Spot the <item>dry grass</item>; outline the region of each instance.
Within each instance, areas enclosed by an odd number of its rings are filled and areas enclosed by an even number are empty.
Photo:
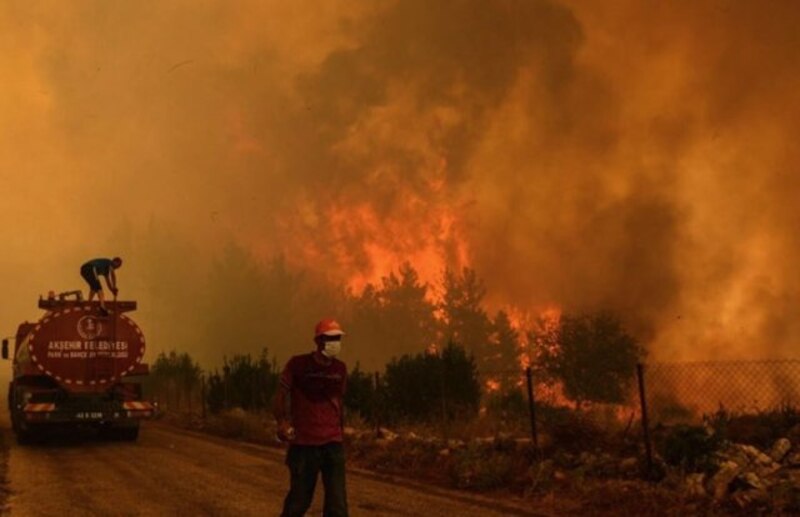
[[[617,468],[623,458],[637,447],[626,451],[619,438],[625,436],[626,426],[618,418],[604,429],[599,427],[596,415],[574,415],[551,419],[540,434],[542,448],[536,451],[525,438],[529,435],[528,421],[497,420],[490,415],[455,424],[405,425],[383,433],[354,414],[349,417],[346,439],[349,464],[370,470],[405,477],[441,486],[478,492],[497,497],[520,497],[535,500],[539,506],[549,500],[556,506],[568,501],[580,515],[733,515],[740,511],[731,507],[717,507],[707,500],[693,500],[683,495],[679,482],[654,484],[640,479],[638,465],[625,473]],[[275,426],[271,415],[234,409],[202,419],[192,414],[169,414],[162,417],[169,423],[227,438],[280,447],[275,438]],[[587,457],[587,448],[593,451],[592,460]],[[570,442],[574,451],[563,445]]]
[[[199,431],[225,438],[238,440],[265,445],[280,445],[276,437],[276,428],[274,420],[271,415],[265,412],[260,413],[246,412],[238,407],[218,414],[207,414],[205,419],[195,413],[165,413],[161,415],[161,420],[177,427]]]

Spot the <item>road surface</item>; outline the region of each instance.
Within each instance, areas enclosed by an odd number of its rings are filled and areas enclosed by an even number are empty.
[[[282,451],[184,432],[161,424],[150,423],[143,427],[138,443],[96,441],[90,437],[52,441],[34,446],[18,446],[6,425],[2,430],[5,443],[10,445],[7,469],[9,495],[5,511],[12,516],[115,515],[173,515],[266,516],[279,514],[288,482]],[[348,495],[352,516],[461,516],[542,515],[519,505],[511,506],[457,492],[388,482],[368,473],[353,471],[348,474]],[[321,484],[308,515],[321,515]]]

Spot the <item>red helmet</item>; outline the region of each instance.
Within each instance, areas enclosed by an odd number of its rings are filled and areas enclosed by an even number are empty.
[[[323,319],[317,323],[315,329],[315,338],[316,338],[322,335],[326,335],[331,336],[340,335],[340,336],[345,334],[341,328],[340,324],[336,321],[332,319]]]

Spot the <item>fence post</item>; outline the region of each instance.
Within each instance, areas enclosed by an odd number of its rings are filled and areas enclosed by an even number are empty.
[[[642,418],[641,418],[647,465],[647,470],[648,478],[652,473],[653,465],[651,444],[650,439],[647,407],[644,374],[644,365],[641,363],[637,363],[637,374]]]
[[[447,442],[449,435],[447,409],[446,395],[445,392],[446,383],[445,379],[446,375],[446,364],[443,351],[440,355],[441,365],[440,388],[442,419],[442,426],[443,440]]]
[[[374,376],[374,388],[372,400],[372,415],[374,423],[376,437],[380,437],[380,419],[379,414],[380,402],[379,398],[380,378],[380,373],[375,371]]]
[[[538,450],[538,438],[535,414],[535,402],[533,386],[532,371],[531,367],[529,366],[525,368],[525,372],[527,383],[527,391],[529,411],[530,416],[531,434],[532,439],[535,450]]]

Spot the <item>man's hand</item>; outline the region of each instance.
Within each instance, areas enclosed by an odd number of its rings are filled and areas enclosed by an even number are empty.
[[[296,436],[295,429],[289,422],[285,420],[278,422],[277,436],[280,441],[284,442],[288,442],[294,440]]]

